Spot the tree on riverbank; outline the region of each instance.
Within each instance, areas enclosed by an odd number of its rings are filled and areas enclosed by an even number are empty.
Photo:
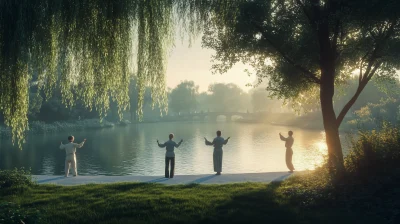
[[[274,1],[255,0],[243,2],[225,18],[218,16],[207,25],[203,39],[204,46],[217,50],[214,59],[221,62],[213,67],[217,72],[225,72],[235,63],[240,61],[251,64],[260,78],[268,78],[269,82],[268,90],[272,91],[275,96],[299,102],[303,101],[313,92],[318,94],[322,112],[330,164],[341,169],[343,168],[343,155],[338,129],[347,113],[365,87],[374,75],[384,78],[391,78],[400,67],[399,61],[400,33],[399,1],[391,0],[377,0],[369,1],[353,0],[349,1],[339,0],[322,1],[318,0]],[[358,76],[358,86],[354,94],[348,101],[337,115],[334,110],[333,101],[335,86],[345,82],[356,69]]]
[[[196,96],[198,95],[198,91],[199,87],[195,85],[196,84],[192,81],[182,81],[178,86],[173,89],[169,95],[170,100],[169,103],[169,107],[173,112],[178,113],[183,112],[187,113],[196,111],[197,105],[197,101]]]
[[[209,102],[211,111],[222,112],[236,112],[240,111],[244,112],[250,109],[250,102],[248,94],[244,92],[241,88],[236,85],[232,83],[228,84],[220,83],[210,84],[208,90],[210,93]]]

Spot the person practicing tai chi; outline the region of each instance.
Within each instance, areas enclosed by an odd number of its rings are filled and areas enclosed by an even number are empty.
[[[77,176],[77,167],[76,162],[77,164],[76,155],[76,149],[79,148],[83,147],[84,144],[86,140],[85,138],[80,144],[76,143],[74,143],[74,136],[68,136],[68,139],[69,143],[65,144],[61,143],[63,142],[61,141],[60,149],[62,150],[64,149],[66,153],[65,166],[65,177],[68,177],[69,171],[71,165],[72,163],[72,168],[74,173],[73,176]]]
[[[288,172],[292,173],[295,169],[292,162],[293,151],[292,148],[294,142],[294,138],[292,137],[293,133],[294,132],[290,131],[288,133],[289,136],[286,138],[281,135],[281,133],[279,133],[280,139],[283,141],[285,141],[286,153],[285,160],[286,158],[286,164],[289,170],[291,170]]]
[[[217,172],[216,175],[221,175],[222,169],[222,162],[223,152],[222,147],[227,144],[230,138],[229,136],[226,140],[222,137],[221,136],[221,131],[217,131],[217,137],[211,142],[209,142],[204,136],[205,142],[205,144],[210,146],[214,146],[213,159],[214,171]]]
[[[169,134],[169,140],[162,144],[159,143],[159,140],[157,140],[158,146],[161,148],[166,148],[165,163],[165,178],[173,178],[174,174],[175,164],[175,155],[174,150],[175,146],[177,149],[181,144],[183,141],[182,139],[178,144],[172,140],[174,138],[174,134],[170,133],[172,134]],[[169,173],[169,170],[169,164],[171,164],[171,169]]]

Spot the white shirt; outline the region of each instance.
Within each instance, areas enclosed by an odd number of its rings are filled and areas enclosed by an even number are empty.
[[[75,154],[77,148],[81,148],[84,144],[84,142],[80,143],[81,144],[70,142],[66,144],[62,144],[61,142],[60,149],[65,149],[66,155]]]

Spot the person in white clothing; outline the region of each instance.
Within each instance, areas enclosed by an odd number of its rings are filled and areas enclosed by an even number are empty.
[[[69,143],[65,144],[64,145],[61,141],[60,149],[63,150],[65,150],[66,154],[65,165],[65,177],[68,177],[70,167],[72,164],[73,173],[74,171],[74,176],[77,176],[76,155],[76,149],[79,148],[83,147],[84,144],[86,140],[85,138],[80,144],[76,143],[74,143],[74,136],[69,136],[68,139]]]
[[[289,170],[291,170],[288,172],[292,173],[295,169],[292,162],[293,151],[292,148],[294,142],[293,133],[294,132],[290,131],[288,133],[289,136],[286,138],[281,135],[281,133],[279,133],[280,139],[283,141],[285,141],[286,152],[285,161],[286,159],[286,164]]]

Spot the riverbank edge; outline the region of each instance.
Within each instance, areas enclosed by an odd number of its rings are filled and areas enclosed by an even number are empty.
[[[172,178],[166,178],[163,176],[138,176],[134,175],[116,176],[106,176],[102,175],[90,176],[83,176],[79,175],[75,178],[71,174],[68,178],[61,175],[32,175],[32,177],[37,184],[52,184],[64,186],[95,184],[99,184],[130,183],[157,183],[169,185],[205,184],[221,184],[244,183],[262,183],[281,182],[292,176],[308,173],[309,171],[302,171],[291,173],[283,171],[281,172],[248,173],[230,174],[224,174],[220,175],[210,174],[186,175],[176,175]]]

